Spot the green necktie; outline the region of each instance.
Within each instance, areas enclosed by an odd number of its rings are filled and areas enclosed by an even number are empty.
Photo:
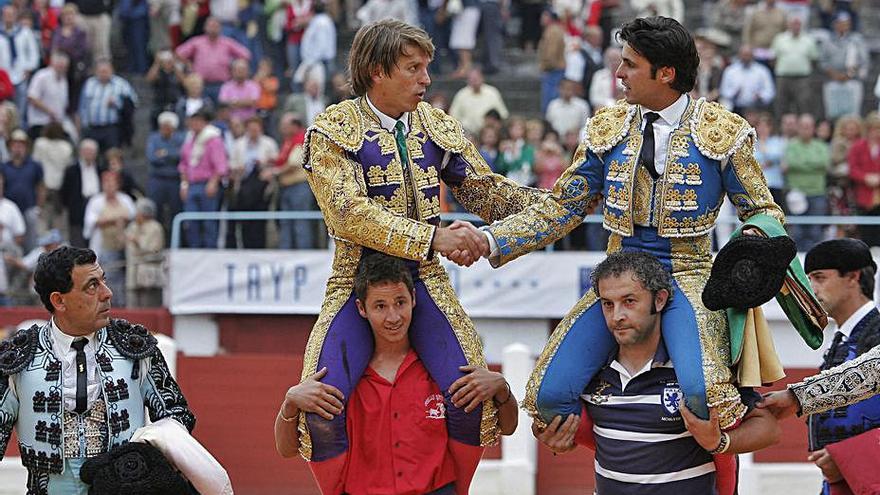
[[[404,125],[402,121],[397,121],[395,128],[395,137],[397,146],[400,156],[402,164],[405,167],[408,162],[408,153],[406,145],[406,136],[404,130]]]

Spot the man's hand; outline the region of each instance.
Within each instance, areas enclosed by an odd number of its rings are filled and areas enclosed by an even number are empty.
[[[709,408],[710,417],[709,420],[702,420],[689,410],[683,403],[679,409],[687,429],[693,436],[697,443],[707,451],[712,451],[719,447],[721,440],[721,431],[717,411],[714,407]]]
[[[575,439],[580,423],[580,417],[575,414],[571,414],[563,421],[561,415],[556,416],[546,428],[542,430],[533,420],[532,427],[533,435],[542,443],[554,452],[559,453],[566,453],[576,449]]]
[[[456,220],[447,228],[437,227],[432,244],[433,249],[457,264],[468,267],[481,257],[489,254],[489,245],[485,235],[478,229],[469,223]]]
[[[320,381],[327,373],[327,368],[325,367],[308,377],[300,383],[290,388],[286,393],[282,408],[285,417],[289,418],[298,411],[318,414],[325,419],[330,420],[342,412],[344,396],[339,390],[331,385],[321,383]]]
[[[471,365],[466,365],[458,368],[467,374],[454,382],[447,391],[452,394],[451,401],[456,407],[463,408],[466,413],[473,411],[484,401],[494,398],[499,398],[498,402],[502,402],[509,392],[504,377],[499,373],[491,371],[485,368]]]
[[[780,391],[772,392],[765,394],[761,402],[757,403],[756,407],[767,410],[779,420],[795,415],[799,408],[799,403],[795,395],[791,390],[786,389]]]
[[[215,179],[212,179],[207,182],[205,189],[205,193],[207,197],[212,198],[218,194],[219,190],[219,180]]]
[[[840,471],[829,452],[824,448],[810,454],[808,457],[808,461],[814,462],[821,470],[824,476],[829,483],[835,483],[843,480],[843,476]]]

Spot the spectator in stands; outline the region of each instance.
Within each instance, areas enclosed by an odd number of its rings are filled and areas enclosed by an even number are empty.
[[[419,356],[411,345],[410,330],[417,293],[409,269],[401,259],[377,253],[365,256],[358,269],[354,282],[357,312],[368,322],[375,343],[365,371],[352,386],[352,394],[348,397],[330,383],[320,383],[329,370],[325,366],[288,390],[275,420],[276,450],[285,458],[296,457],[300,446],[299,413],[315,413],[327,421],[343,413],[344,400],[348,400],[343,427],[348,430],[351,446],[340,462],[339,476],[325,481],[345,493],[401,493],[399,480],[405,480],[406,492],[445,495],[468,492],[472,473],[459,472],[456,467],[454,440],[447,430],[447,410],[443,397],[447,394],[429,374],[423,360],[428,361],[426,356]],[[517,427],[517,404],[504,377],[483,367],[469,365],[460,367],[463,376],[451,384],[449,402],[469,412],[490,399],[498,409],[498,427],[501,434],[510,435]]]
[[[219,211],[221,195],[221,181],[228,175],[228,159],[221,132],[218,128],[210,124],[212,115],[203,109],[190,116],[188,122],[190,131],[181,149],[181,158],[178,168],[180,175],[180,193],[184,211],[201,212]],[[184,225],[188,247],[193,248],[217,248],[218,223],[214,220],[189,221]]]
[[[520,44],[523,49],[528,53],[533,53],[539,42],[542,33],[541,18],[542,11],[546,8],[546,2],[539,0],[521,0],[518,4],[518,9],[521,19]]]
[[[176,55],[189,64],[192,70],[202,77],[205,95],[217,103],[220,89],[223,83],[231,79],[231,63],[237,59],[243,59],[250,60],[251,56],[250,51],[232,38],[221,35],[221,25],[219,20],[209,17],[205,22],[205,34],[194,37],[177,47],[175,51]]]
[[[49,5],[49,0],[33,0],[32,5],[32,10],[35,21],[31,27],[38,35],[42,58],[47,62],[46,57],[50,54],[51,48],[51,41],[54,31],[57,30],[59,21],[59,5]]]
[[[110,48],[111,24],[111,19],[113,7],[113,2],[110,0],[74,0],[70,2],[76,5],[81,16],[82,25],[88,36],[89,46],[89,51],[94,58],[95,64],[100,59],[110,59],[112,55]]]
[[[310,71],[305,74],[304,85],[304,92],[300,93],[293,93],[288,96],[285,102],[284,111],[296,114],[302,116],[306,126],[310,126],[314,121],[315,117],[326,109],[327,105],[325,98],[323,96],[322,84],[316,72]]]
[[[102,264],[108,284],[117,287],[125,287],[125,229],[130,221],[134,219],[135,213],[134,201],[131,197],[119,190],[121,179],[118,173],[107,170],[101,173],[101,193],[90,198],[85,209],[83,235],[90,239],[89,248],[96,252]],[[117,290],[113,295],[112,301],[115,306],[122,307],[126,306],[125,290]]]
[[[23,246],[27,251],[33,246],[37,235],[39,217],[45,194],[43,182],[44,176],[42,165],[34,160],[29,153],[29,139],[26,133],[20,129],[16,129],[11,133],[8,144],[10,155],[9,161],[3,163],[0,167],[0,172],[5,178],[5,196],[14,202],[25,217],[27,228],[26,237]]]
[[[216,105],[204,92],[204,86],[202,77],[196,73],[190,73],[185,77],[183,85],[185,94],[178,99],[174,111],[182,122],[197,112],[203,110],[212,114]]]
[[[849,168],[849,177],[852,181],[858,214],[866,216],[880,216],[880,116],[876,113],[871,113],[865,120],[866,138],[856,140],[852,145],[847,157]],[[863,225],[859,227],[859,237],[870,246],[880,246],[880,229],[876,226]]]
[[[8,4],[2,7],[2,26],[0,26],[0,67],[8,73],[11,82],[15,87],[15,103],[20,113],[24,114],[26,107],[28,82],[32,73],[40,67],[41,61],[41,51],[38,35],[32,31],[30,27],[23,25],[18,19],[19,9],[13,4]]]
[[[558,96],[558,86],[564,76],[565,66],[565,30],[556,13],[550,10],[545,10],[541,16],[541,21],[543,32],[538,45],[538,62],[541,73],[541,113],[545,113],[550,102]],[[606,62],[606,67],[610,66]]]
[[[259,117],[253,116],[245,121],[245,134],[234,142],[230,160],[230,177],[232,182],[233,196],[229,206],[229,211],[266,211],[268,207],[267,188],[273,176],[272,169],[278,157],[278,145],[272,138],[264,134],[263,123]],[[230,228],[233,234],[233,239],[237,241],[236,230],[240,227],[241,248],[250,249],[262,249],[266,247],[266,220],[252,220],[243,222],[230,222]],[[227,242],[227,247],[238,247],[238,242],[230,246]]]
[[[838,13],[844,12],[850,15],[852,20],[852,28],[855,32],[859,30],[859,18],[858,14],[862,4],[862,0],[818,0],[819,11],[823,28],[829,31],[833,30],[833,22]]]
[[[501,94],[496,87],[484,83],[482,71],[478,68],[472,68],[468,74],[468,84],[456,93],[452,100],[449,110],[451,116],[461,122],[463,128],[474,136],[478,135],[483,125],[484,116],[493,108],[504,119],[508,117],[508,111]]]
[[[785,11],[787,20],[788,19],[798,18],[803,26],[810,26],[810,13],[812,0],[778,0],[781,8]]]
[[[284,32],[286,33],[286,56],[288,73],[292,77],[299,65],[301,60],[301,43],[306,29],[312,17],[312,1],[308,0],[291,0],[286,3],[286,20]]]
[[[257,110],[256,105],[261,93],[261,89],[258,83],[249,78],[249,66],[247,61],[242,59],[233,60],[231,69],[232,79],[222,84],[219,94],[219,101],[230,107],[230,118],[244,121],[256,115]]]
[[[749,0],[719,0],[713,8],[711,19],[711,26],[725,32],[731,38],[731,46],[735,47],[740,45],[742,35],[749,5]]]
[[[537,180],[536,187],[547,189],[552,189],[557,180],[568,165],[563,156],[563,150],[559,143],[548,136],[542,143],[536,154],[535,159],[534,170]]]
[[[614,47],[610,47],[605,50],[604,57],[605,63],[603,68],[594,73],[589,96],[589,102],[594,112],[599,110],[604,107],[613,105],[617,100],[623,97],[623,89],[620,80],[614,75],[621,62],[621,53],[620,48]]]
[[[303,167],[305,128],[300,116],[286,112],[280,119],[279,128],[282,144],[273,171],[277,178],[280,189],[279,211],[311,211],[317,209],[316,201],[307,182],[306,172]],[[279,249],[315,249],[313,223],[308,220],[281,220],[279,227]]]
[[[603,33],[601,28],[597,26],[586,26],[583,31],[581,37],[572,48],[566,52],[566,65],[564,78],[580,83],[581,87],[579,94],[588,97],[594,73],[603,67],[603,58],[602,43]]]
[[[849,166],[847,158],[853,143],[862,137],[862,118],[853,114],[839,118],[831,130],[831,137],[825,140],[830,143],[831,157],[831,167],[828,174],[827,194],[829,205],[829,215],[838,216],[845,216],[856,215],[857,207],[854,201],[853,185],[850,176]],[[851,236],[857,235],[855,225],[837,224],[838,235]],[[816,130],[819,136],[821,128]]]
[[[21,211],[14,201],[5,197],[5,177],[0,173],[0,243],[13,243],[19,246],[24,244],[27,227]]]
[[[182,208],[180,197],[180,175],[178,171],[178,165],[180,161],[180,153],[185,137],[184,133],[178,131],[179,121],[177,114],[170,112],[162,112],[158,118],[158,131],[153,131],[148,138],[146,146],[146,155],[149,162],[148,196],[156,206],[154,218],[170,233],[172,219]]]
[[[776,5],[776,0],[762,0],[747,10],[747,16],[743,28],[742,43],[753,47],[754,59],[768,66],[772,61],[774,56],[771,46],[775,37],[786,30],[786,19],[785,12]]]
[[[753,61],[753,48],[749,45],[744,44],[739,48],[737,59],[724,70],[719,90],[720,96],[720,101],[726,108],[731,109],[736,113],[744,115],[746,109],[769,109],[775,96],[775,88],[771,72],[765,65]]]
[[[162,225],[154,219],[157,205],[147,198],[140,198],[135,203],[135,217],[125,230],[126,245],[125,249],[126,269],[126,284],[127,300],[129,307],[139,308],[162,307],[162,291],[165,279],[162,263],[163,259],[162,251],[165,245],[165,238]]]
[[[14,103],[8,101],[0,102],[0,161],[7,161],[9,158],[9,153],[7,145],[7,141],[13,130],[20,128],[20,122],[17,109]]]
[[[179,30],[180,14],[180,0],[147,0],[149,7],[149,25],[150,29],[149,38],[149,52],[156,54],[173,48],[171,37],[171,30]]]
[[[301,43],[302,53],[302,63],[310,65],[319,64],[324,68],[325,80],[335,72],[335,61],[337,54],[337,34],[335,25],[332,18],[326,12],[326,8],[323,1],[319,0],[312,5],[314,14],[303,35]]]
[[[579,133],[582,128],[591,114],[590,106],[585,100],[575,95],[580,86],[577,82],[563,79],[560,83],[559,92],[559,97],[551,101],[548,106],[545,118],[551,126],[560,136],[564,136],[569,132]]]
[[[216,20],[220,22],[222,35],[236,40],[242,43],[243,33],[239,26],[239,9],[244,5],[249,4],[248,0],[241,2],[237,0],[209,0],[209,5],[211,14]]]
[[[736,463],[714,465],[713,454],[726,452],[730,454],[749,452],[770,446],[779,441],[781,433],[776,421],[768,411],[753,407],[762,397],[751,388],[739,389],[738,399],[746,405],[745,415],[733,428],[723,432],[715,415],[712,421],[701,420],[689,409],[695,406],[684,399],[668,348],[672,346],[663,336],[662,323],[675,299],[670,296],[674,289],[670,275],[657,259],[645,252],[617,252],[605,259],[592,273],[592,289],[601,301],[604,319],[617,344],[609,361],[590,382],[575,415],[557,416],[546,426],[533,421],[532,430],[539,441],[556,453],[572,452],[579,443],[596,451],[596,485],[598,493],[666,493],[699,494],[719,493],[717,486],[719,479],[729,479],[732,485],[729,494],[736,491]],[[576,363],[566,370],[570,373],[580,372]],[[662,480],[642,485],[642,480]],[[718,472],[721,466],[728,468],[727,472]],[[643,397],[659,397],[652,401]]]
[[[69,238],[71,245],[78,247],[84,247],[88,246],[88,240],[83,234],[85,210],[88,200],[100,192],[100,170],[97,162],[98,152],[98,145],[96,141],[86,138],[79,143],[79,160],[65,170],[61,191],[62,202],[68,213]]]
[[[805,113],[798,118],[798,137],[788,142],[783,160],[786,185],[789,190],[787,196],[788,214],[793,215],[825,215],[828,209],[826,191],[826,175],[830,167],[830,146],[815,137],[815,119],[811,114]],[[822,225],[791,225],[791,237],[796,241],[799,252],[807,251],[822,240]]]
[[[77,109],[82,86],[87,78],[91,64],[91,54],[88,41],[88,34],[78,25],[79,11],[75,3],[65,3],[61,10],[60,27],[53,33],[50,50],[65,53],[69,59],[68,77],[69,97],[68,111],[73,112]]]
[[[463,78],[467,77],[472,67],[472,52],[476,45],[477,34],[479,23],[480,12],[477,0],[460,0],[461,10],[457,12],[449,11],[449,1],[445,2],[447,13],[452,15],[449,48],[457,52],[458,60],[458,65],[451,78]]]
[[[701,29],[696,32],[695,43],[700,59],[695,86],[691,96],[698,98],[705,98],[709,101],[717,101],[719,97],[719,91],[722,77],[725,66],[725,59],[718,54],[719,48],[729,42],[729,37],[722,31],[715,29]]]
[[[777,89],[776,114],[816,112],[814,97],[810,89],[810,78],[813,62],[818,59],[819,53],[814,39],[809,34],[802,32],[802,24],[799,18],[795,17],[788,20],[788,29],[775,37],[771,47],[776,61],[774,67]]]
[[[831,175],[841,177],[849,177],[849,170],[848,157],[851,149],[854,143],[862,138],[864,132],[862,118],[856,115],[848,115],[839,118],[835,124],[831,141],[831,148],[832,168]]]
[[[786,140],[774,131],[774,122],[771,114],[764,112],[759,115],[755,128],[757,135],[755,146],[755,158],[759,163],[774,201],[778,205],[785,205],[785,197],[784,193],[785,182],[782,170],[782,162],[786,148]]]
[[[67,78],[69,62],[67,55],[62,52],[52,52],[50,66],[37,71],[31,79],[27,94],[28,106],[28,133],[30,138],[35,140],[41,135],[43,127],[52,122],[61,123],[65,119],[68,106],[69,84]]]
[[[511,116],[507,124],[507,138],[500,143],[500,154],[495,172],[504,175],[519,184],[528,186],[534,184],[535,180],[534,174],[535,148],[525,139],[526,129],[526,121],[520,116]]]
[[[63,129],[59,122],[51,122],[42,129],[41,136],[36,139],[33,148],[33,159],[40,163],[43,168],[46,195],[42,213],[42,221],[50,228],[63,228],[62,222],[64,210],[61,194],[65,170],[72,162],[74,157],[74,149]]]
[[[160,113],[167,111],[173,111],[178,101],[182,96],[185,77],[182,66],[178,64],[170,50],[164,50],[157,53],[153,63],[146,75],[146,81],[150,83],[153,90],[152,105],[150,116],[152,130],[155,130],[156,119]]]
[[[123,109],[126,100],[136,105],[138,100],[136,94],[129,83],[121,77],[114,74],[112,63],[106,59],[96,60],[95,71],[95,76],[89,78],[84,84],[79,102],[78,114],[82,137],[96,140],[101,150],[122,146]]]
[[[681,23],[685,23],[685,9],[683,0],[630,0],[630,5],[635,11],[636,17],[647,17],[660,16],[673,18]]]
[[[136,198],[144,196],[143,188],[138,184],[131,172],[125,165],[124,154],[120,148],[110,148],[104,153],[104,157],[106,165],[106,170],[116,172],[119,176],[119,190],[133,198]]]
[[[508,8],[509,0],[479,0],[480,18],[480,32],[484,39],[483,54],[483,70],[485,74],[491,75],[499,73],[502,61],[503,37],[503,27],[505,19],[509,17]]]
[[[338,72],[331,76],[330,83],[330,92],[328,104],[335,104],[352,97],[351,86],[344,73]],[[438,94],[438,92],[433,92],[432,96]]]
[[[823,45],[820,64],[827,78],[823,88],[823,98],[826,118],[833,119],[843,115],[861,113],[864,90],[864,80],[867,76],[870,62],[864,40],[860,34],[852,32],[850,15],[842,11],[834,20],[834,33]]]
[[[127,64],[128,71],[139,75],[146,73],[150,65],[148,57],[148,46],[150,33],[149,20],[149,6],[147,0],[120,0],[116,6],[116,15],[121,24],[123,39],[126,48]]]
[[[492,171],[497,172],[499,153],[500,131],[498,127],[491,125],[486,125],[480,130],[478,144],[479,152]]]
[[[271,58],[265,57],[260,60],[256,73],[253,79],[260,87],[260,95],[257,101],[256,106],[258,115],[264,120],[264,124],[268,122],[274,121],[274,113],[278,100],[278,92],[280,88],[280,83],[278,78],[274,75],[272,62]]]

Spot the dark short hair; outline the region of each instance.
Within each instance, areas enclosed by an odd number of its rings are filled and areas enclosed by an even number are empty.
[[[859,274],[859,283],[860,289],[864,296],[872,300],[874,299],[875,279],[876,272],[872,266],[867,266],[858,270]],[[838,270],[841,276],[845,273]]]
[[[363,302],[366,301],[368,287],[384,283],[404,283],[410,293],[414,290],[414,285],[411,272],[402,259],[380,253],[371,253],[361,259],[355,279],[354,286],[356,297]]]
[[[657,16],[658,17],[637,18],[625,23],[617,35],[620,41],[625,41],[634,50],[650,62],[652,69],[652,78],[656,75],[657,70],[663,67],[671,67],[675,69],[675,79],[670,86],[677,91],[684,93],[690,92],[694,88],[699,62],[699,57],[693,37],[678,21],[670,18]]]
[[[34,274],[34,288],[44,305],[50,313],[54,313],[55,309],[50,300],[50,296],[53,292],[66,293],[73,289],[72,271],[76,266],[92,264],[97,261],[96,253],[90,249],[80,248],[69,246],[62,246],[52,251],[40,255]]]
[[[625,273],[632,273],[636,280],[655,296],[659,291],[664,290],[668,292],[670,301],[673,293],[673,281],[671,275],[663,266],[656,257],[647,253],[634,251],[628,252],[619,251],[610,255],[596,266],[591,275],[591,281],[593,289],[597,295],[601,297],[598,285],[600,281],[612,277],[619,277]]]

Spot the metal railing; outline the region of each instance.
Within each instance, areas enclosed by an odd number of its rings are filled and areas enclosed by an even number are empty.
[[[184,222],[209,220],[218,221],[228,220],[237,221],[282,220],[298,220],[323,221],[323,214],[319,211],[217,211],[215,212],[181,212],[174,217],[172,225],[171,240],[170,248],[175,249],[181,248],[181,230]],[[861,226],[880,226],[880,216],[797,216],[791,215],[786,217],[786,225],[811,225],[834,226],[848,225]],[[467,213],[445,213],[440,215],[443,221],[463,220],[479,225],[485,225],[484,221],[478,216]],[[742,224],[736,216],[723,215],[718,217],[716,224],[736,227]],[[602,224],[603,219],[602,215],[595,214],[584,217],[584,223]],[[552,243],[547,249],[552,250]]]

